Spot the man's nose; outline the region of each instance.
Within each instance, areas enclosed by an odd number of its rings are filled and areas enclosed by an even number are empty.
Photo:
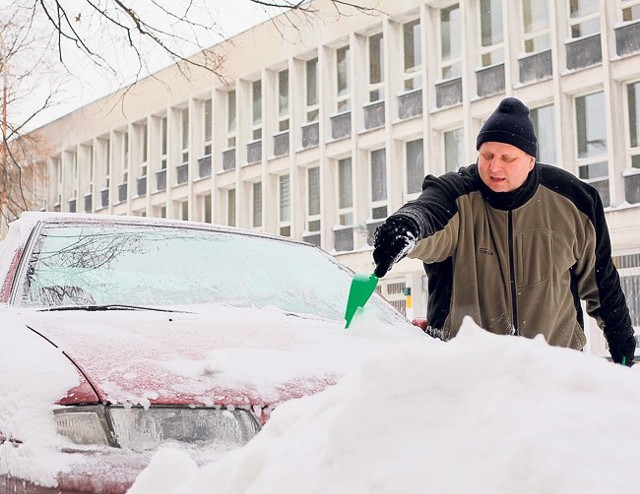
[[[500,171],[502,167],[500,161],[496,156],[489,161],[489,167],[490,171]]]

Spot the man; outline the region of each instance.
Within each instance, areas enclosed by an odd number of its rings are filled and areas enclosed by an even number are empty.
[[[406,255],[422,260],[428,277],[428,318],[431,331],[446,340],[455,336],[464,316],[470,315],[480,326],[493,333],[522,335],[531,338],[542,333],[549,344],[581,350],[586,342],[581,300],[586,301],[587,312],[596,319],[606,338],[612,358],[617,363],[632,364],[635,350],[634,332],[617,271],[611,260],[611,246],[602,203],[597,191],[568,172],[557,167],[536,162],[537,139],[528,109],[519,99],[509,97],[503,100],[482,127],[477,137],[478,163],[444,175],[424,177],[422,195],[400,208],[377,229],[374,239],[375,274],[382,278],[392,266]]]

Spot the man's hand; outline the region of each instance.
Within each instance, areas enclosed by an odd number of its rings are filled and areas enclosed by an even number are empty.
[[[418,237],[419,229],[417,224],[412,219],[405,217],[391,217],[376,229],[374,236],[374,245],[373,258],[376,265],[374,273],[378,278],[382,278],[394,264],[407,255],[414,247]]]
[[[623,363],[623,356],[627,366],[632,366],[634,362],[634,357],[636,345],[636,341],[634,335],[632,334],[622,338],[608,341],[609,349],[612,358],[615,363]]]

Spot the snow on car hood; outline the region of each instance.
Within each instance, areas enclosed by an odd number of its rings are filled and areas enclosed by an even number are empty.
[[[317,319],[312,316],[288,314],[276,308],[241,308],[210,305],[184,308],[192,312],[168,312],[136,310],[33,312],[28,326],[56,345],[75,362],[95,388],[101,401],[147,406],[152,404],[237,405],[269,405],[322,390],[345,373],[357,367],[363,359],[388,346],[391,341],[425,336],[422,332],[408,323],[391,326],[384,325],[376,319],[368,319],[366,312],[360,313],[349,330],[344,330],[341,322]]]

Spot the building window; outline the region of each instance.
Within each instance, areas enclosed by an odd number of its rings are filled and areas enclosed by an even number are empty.
[[[640,20],[640,0],[620,0],[621,18],[622,22],[632,22]]]
[[[569,0],[569,24],[571,35],[573,39],[595,34],[600,32],[600,0]]]
[[[72,198],[77,198],[78,193],[77,190],[78,185],[79,171],[78,156],[77,151],[71,151],[70,155],[72,166]]]
[[[462,35],[460,11],[459,3],[440,10],[440,78],[445,79],[457,78],[461,76],[462,57]]]
[[[523,43],[523,51],[526,53],[535,53],[547,50],[551,48],[551,40],[549,18],[549,4],[548,0],[522,0]]]
[[[232,226],[236,226],[236,191],[235,187],[227,190],[227,225]]]
[[[557,160],[557,150],[555,133],[556,131],[555,126],[554,105],[548,105],[542,107],[531,109],[531,115],[538,140],[538,153],[537,160],[544,163],[552,164],[556,164]]]
[[[256,182],[252,184],[252,227],[258,228],[262,226],[262,214],[263,210],[262,205],[262,182]]]
[[[634,168],[640,168],[640,81],[627,85],[628,115],[631,155],[631,166]]]
[[[407,194],[419,193],[421,191],[421,187],[424,176],[424,160],[423,139],[417,139],[406,143],[406,190]]]
[[[369,84],[368,91],[368,102],[374,102],[379,101],[384,99],[384,62],[383,37],[383,33],[378,33],[369,37],[368,42],[368,80]]]
[[[212,138],[213,134],[212,109],[212,99],[208,99],[203,102],[202,112],[203,146],[203,156],[210,156],[212,153]]]
[[[291,205],[290,182],[290,175],[288,174],[278,176],[278,226],[280,235],[287,236],[291,236]]]
[[[336,50],[336,78],[337,86],[337,112],[345,112],[350,110],[350,79],[349,75],[350,71],[350,50],[349,45]]]
[[[202,197],[202,218],[205,223],[212,223],[212,194],[207,194]]]
[[[318,58],[314,58],[305,62],[305,78],[306,82],[305,86],[306,116],[306,122],[314,122],[318,120],[319,116],[319,97],[318,90],[319,86],[318,81]]]
[[[480,63],[482,67],[503,63],[504,59],[502,5],[502,0],[480,0],[479,4],[480,14]]]
[[[62,186],[62,176],[63,178],[62,170],[62,166],[60,158],[55,158],[54,161],[54,167],[56,179],[57,186],[57,190],[60,191]]]
[[[181,146],[181,164],[187,164],[189,160],[189,112],[188,108],[186,108],[181,110],[180,126]]]
[[[186,221],[189,219],[189,204],[188,200],[184,200],[186,201],[181,201],[177,203],[177,209],[178,219]]]
[[[83,146],[80,148],[84,150],[84,155],[86,159],[86,165],[85,167],[87,171],[88,175],[88,186],[87,191],[90,195],[92,192],[94,176],[93,146],[88,146]]]
[[[235,135],[236,131],[236,91],[232,90],[227,93],[226,104],[227,102],[227,146],[230,148],[234,148],[236,144],[236,139]]]
[[[370,152],[371,183],[371,219],[382,219],[388,217],[387,198],[387,186],[386,163],[386,150],[384,148],[376,150]]]
[[[168,140],[168,120],[166,116],[161,118],[161,158],[160,169],[164,171],[167,167]]]
[[[125,184],[128,182],[129,162],[129,134],[125,131],[122,135],[122,178],[121,183]]]
[[[353,190],[353,177],[352,162],[351,158],[339,159],[337,165],[337,186],[338,190],[337,213],[337,224],[334,228],[334,249],[339,252],[352,251],[354,248],[354,231],[353,227],[354,223]]]
[[[141,131],[141,155],[142,159],[141,170],[141,176],[147,176],[148,160],[148,127],[146,123],[142,123],[140,131]]]
[[[100,160],[103,165],[104,175],[104,188],[107,189],[110,187],[111,158],[111,150],[110,148],[111,142],[109,138],[104,139],[100,139],[99,142],[100,156]]]
[[[314,167],[307,170],[307,230],[310,232],[319,232],[321,225],[320,215],[321,211],[321,200],[320,177],[320,167]]]
[[[579,167],[579,177],[584,180],[590,182],[605,180],[608,176],[608,164],[606,160],[607,147],[606,122],[602,115],[606,113],[604,92],[599,92],[575,98],[576,121],[577,155]]]
[[[262,87],[261,80],[257,80],[252,83],[252,138],[259,141],[262,137]]]
[[[464,133],[463,128],[457,128],[452,130],[443,132],[443,136],[445,169],[447,171],[457,171],[464,163]]]
[[[417,19],[412,21],[408,22],[403,25],[403,39],[404,61],[404,90],[409,91],[421,88],[422,84],[421,77],[421,63],[422,59],[421,40],[421,27],[420,20]]]
[[[278,131],[283,132],[289,130],[289,70],[287,69],[278,72]]]

